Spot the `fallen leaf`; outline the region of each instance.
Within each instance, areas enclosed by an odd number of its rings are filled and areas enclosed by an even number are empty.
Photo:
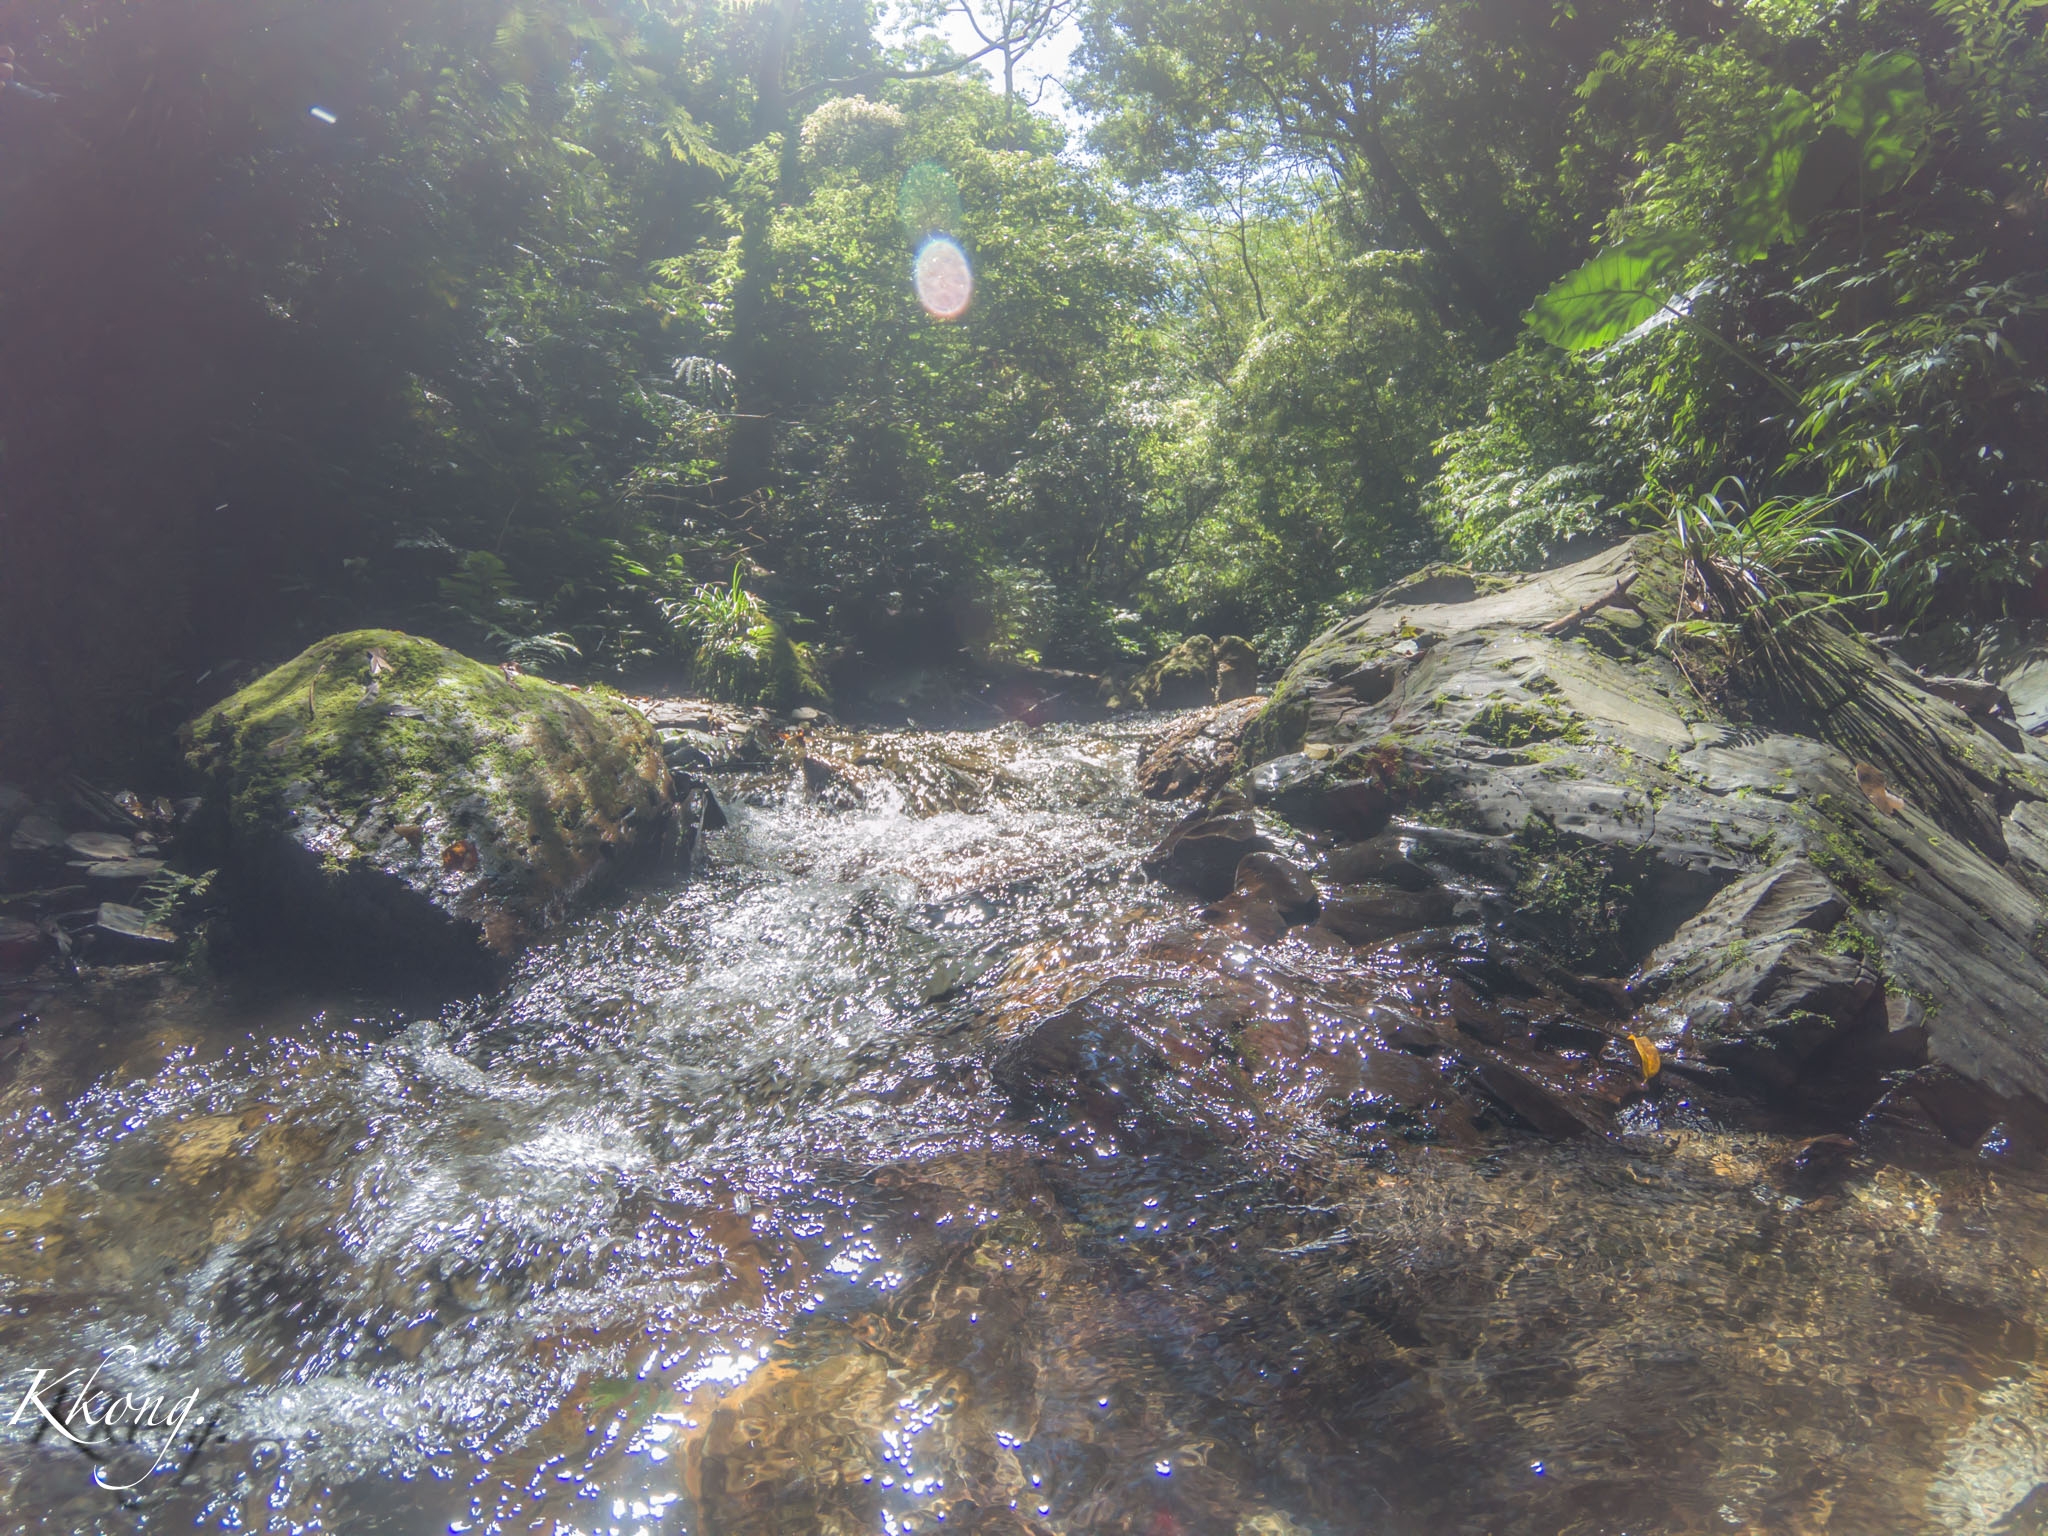
[[[444,872],[473,872],[479,868],[479,857],[476,845],[471,841],[466,839],[457,841],[444,848],[442,858]]]
[[[1303,748],[1303,755],[1315,761],[1325,760],[1332,756],[1335,748],[1329,743],[1310,743]]]
[[[395,826],[394,830],[396,834],[408,842],[417,851],[422,847],[424,836],[424,828],[411,822]]]
[[[1661,1055],[1655,1043],[1646,1036],[1630,1033],[1628,1039],[1636,1054],[1646,1083],[1655,1078],[1661,1070]]]
[[[1888,815],[1895,815],[1906,807],[1903,799],[1889,790],[1885,774],[1873,765],[1866,763],[1856,763],[1855,770],[1858,783],[1871,802]]]

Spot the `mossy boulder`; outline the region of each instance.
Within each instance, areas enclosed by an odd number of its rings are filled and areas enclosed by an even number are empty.
[[[1170,710],[1193,708],[1215,702],[1228,702],[1257,692],[1257,653],[1247,640],[1232,635],[1216,639],[1203,635],[1193,635],[1142,669],[1119,691],[1111,707]]]
[[[483,664],[427,640],[388,630],[362,630],[328,637],[189,723],[182,734],[188,763],[206,783],[210,825],[247,929],[263,939],[307,947],[356,973],[478,982],[564,914],[592,886],[648,862],[673,833],[674,791],[655,730],[636,710],[601,691],[580,692]]]
[[[1214,649],[1214,696],[1217,702],[1224,703],[1256,695],[1258,689],[1258,654],[1249,641],[1237,636],[1224,636],[1216,641]]]

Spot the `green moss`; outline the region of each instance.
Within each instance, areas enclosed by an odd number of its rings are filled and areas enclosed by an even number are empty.
[[[1857,840],[1844,806],[1837,797],[1823,792],[1807,806],[1796,807],[1794,813],[1809,833],[1807,855],[1858,907],[1869,908],[1884,905],[1896,892],[1876,858]]]
[[[1416,571],[1380,593],[1369,606],[1374,607],[1395,606],[1404,603],[1423,605],[1462,602],[1515,587],[1521,578],[1489,572],[1476,572],[1464,566],[1439,562]]]
[[[1483,831],[1488,830],[1478,809],[1469,799],[1455,793],[1451,793],[1413,805],[1408,812],[1416,820],[1424,824],[1466,831]]]
[[[1532,814],[1515,836],[1519,868],[1513,893],[1518,917],[1539,929],[1552,952],[1565,963],[1614,972],[1627,965],[1623,933],[1638,902],[1640,880],[1619,865],[1612,850],[1566,837],[1548,822]]]
[[[1246,729],[1240,751],[1240,761],[1251,766],[1301,749],[1306,734],[1309,716],[1308,694],[1296,685],[1283,684],[1270,698],[1265,706]]]
[[[1844,921],[1837,924],[1823,939],[1819,947],[1823,952],[1855,956],[1881,976],[1883,971],[1881,942],[1869,930],[1852,921]]]
[[[1534,742],[1558,741],[1574,745],[1588,744],[1593,738],[1582,721],[1568,711],[1553,706],[1524,704],[1510,700],[1495,700],[1479,710],[1467,724],[1466,734],[1500,747],[1516,749]]]
[[[517,857],[542,863],[576,864],[566,845],[593,831],[607,837],[636,810],[651,810],[662,782],[658,744],[645,720],[614,696],[572,693],[544,680],[505,673],[424,639],[389,630],[359,630],[326,638],[199,717],[186,728],[187,759],[223,792],[231,835],[254,841],[286,827],[305,805],[316,805],[332,833],[319,851],[333,876],[410,824],[436,836],[430,855],[474,826],[513,840]]]

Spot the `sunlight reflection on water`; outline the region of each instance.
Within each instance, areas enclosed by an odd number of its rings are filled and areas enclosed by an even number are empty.
[[[1399,1144],[1396,1164],[1320,1127],[1314,1087],[1373,1015],[1339,1007],[1319,953],[1185,937],[1187,905],[1131,868],[1173,813],[1135,797],[1131,737],[1106,729],[814,740],[860,798],[826,805],[788,771],[730,784],[733,818],[695,884],[646,894],[536,950],[502,993],[433,1018],[336,1031],[332,1000],[274,1000],[256,1009],[200,989],[45,1018],[48,1071],[0,1088],[0,1366],[63,1364],[133,1341],[219,1414],[224,1443],[152,1496],[166,1528],[384,1533],[715,1529],[727,1536],[856,1530],[1339,1536],[1369,1508],[1383,1533],[1913,1530],[1981,1536],[2043,1475],[2048,1197],[1968,1168],[1924,1175],[1887,1168],[1822,1199],[1788,1199],[1768,1179],[1782,1136],[1676,1124],[1568,1147],[1509,1137],[1471,1149]],[[59,1448],[0,1439],[0,1513],[14,1530],[133,1530]],[[1003,1087],[1002,1066],[1051,1015],[1135,1030],[1071,1034],[1044,1080],[1104,1084],[1097,1103]],[[1211,1064],[1145,1076],[1124,1055],[1213,1032],[1228,1001],[1265,1011]]]

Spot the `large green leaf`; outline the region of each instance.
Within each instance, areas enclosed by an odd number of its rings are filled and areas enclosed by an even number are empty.
[[[1790,214],[1791,193],[1813,134],[1814,105],[1807,96],[1795,89],[1788,90],[1756,143],[1754,171],[1736,188],[1733,227],[1734,254],[1746,260],[1762,256],[1777,241],[1796,233]]]
[[[1536,301],[1527,318],[1532,329],[1545,340],[1574,352],[1606,345],[1621,338],[1660,311],[1671,298],[1688,262],[1704,247],[1704,238],[1690,231],[1654,231],[1611,246],[1562,279]]]
[[[1832,121],[1856,141],[1860,151],[1861,194],[1867,200],[1906,179],[1926,142],[1930,113],[1921,66],[1915,58],[1900,51],[1864,57],[1844,84]]]

